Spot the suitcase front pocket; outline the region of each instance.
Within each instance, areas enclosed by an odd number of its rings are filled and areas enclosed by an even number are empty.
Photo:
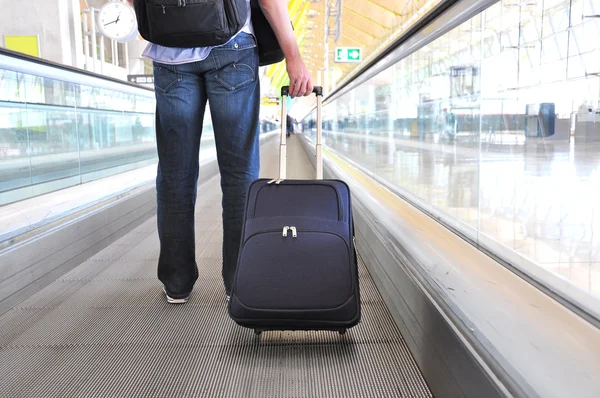
[[[339,221],[344,221],[344,209],[340,193],[335,186],[321,181],[310,180],[306,181],[289,180],[283,182],[279,185],[275,184],[264,185],[258,189],[253,207],[250,211],[250,218],[258,218],[284,216],[295,217],[313,217]]]
[[[277,230],[272,230],[256,233],[247,239],[241,251],[234,290],[237,297],[243,305],[249,308],[288,311],[308,311],[329,310],[343,305],[353,294],[351,259],[346,241],[336,233],[301,229],[289,225]]]

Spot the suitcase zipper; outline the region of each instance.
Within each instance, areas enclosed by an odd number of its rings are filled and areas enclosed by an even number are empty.
[[[288,231],[291,230],[292,232],[292,237],[295,238],[297,237],[297,231],[296,227],[292,226],[284,226],[283,228],[282,235],[283,237],[287,237],[288,235]]]
[[[268,229],[257,231],[252,234],[248,236],[243,235],[243,242],[246,242],[253,237],[259,235],[277,232],[282,232],[282,237],[288,237],[288,232],[292,230],[292,237],[297,239],[298,233],[297,227],[291,226],[284,226],[283,229]],[[346,245],[350,250],[350,244],[347,242],[345,237],[335,232],[319,230],[311,229],[303,229],[299,232],[308,233],[317,233],[333,235],[338,237],[343,240],[346,244]]]

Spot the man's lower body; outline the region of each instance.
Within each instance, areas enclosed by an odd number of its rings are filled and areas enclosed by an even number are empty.
[[[248,187],[259,176],[259,119],[260,91],[258,75],[258,58],[254,36],[242,33],[222,47],[213,48],[208,58],[202,61],[177,65],[154,64],[155,85],[157,102],[156,121],[156,132],[159,161],[157,179],[157,211],[160,252],[158,264],[158,277],[170,302],[185,302],[198,278],[198,270],[195,257],[195,222],[194,218],[199,168],[199,148],[205,109],[207,101],[210,109],[221,179],[223,216],[223,278],[226,295],[230,295],[239,249],[245,204]]]

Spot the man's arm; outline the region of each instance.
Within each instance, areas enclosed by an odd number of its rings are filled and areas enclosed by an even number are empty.
[[[290,82],[290,93],[291,97],[311,95],[313,88],[310,73],[302,60],[296,39],[290,21],[286,0],[257,0],[273,30],[283,51],[286,62],[286,67]]]

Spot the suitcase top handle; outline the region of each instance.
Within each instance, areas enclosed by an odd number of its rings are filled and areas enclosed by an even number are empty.
[[[278,183],[287,178],[286,177],[287,153],[286,149],[287,117],[287,104],[286,98],[289,94],[289,86],[284,86],[281,88],[282,102],[281,124],[280,145],[279,170],[279,178],[272,181]],[[321,143],[322,141],[322,102],[323,90],[321,86],[314,86],[313,91],[317,98],[317,116],[316,159],[316,179],[318,180],[323,179],[323,167]]]
[[[322,86],[314,86],[312,93],[316,94],[317,96],[321,96],[323,95],[322,92],[323,91]],[[288,96],[289,94],[289,86],[282,86],[281,91],[281,96]]]

